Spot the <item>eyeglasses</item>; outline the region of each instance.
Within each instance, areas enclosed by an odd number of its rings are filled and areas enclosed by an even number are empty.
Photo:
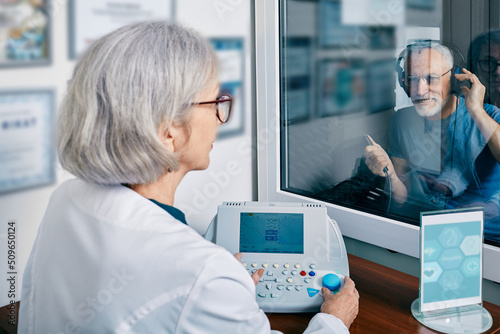
[[[407,85],[410,87],[416,87],[419,85],[421,78],[425,83],[429,85],[435,85],[439,83],[442,77],[451,71],[451,69],[440,75],[434,75],[430,74],[422,76],[408,76],[406,79]]]
[[[496,71],[500,63],[494,58],[489,57],[489,58],[477,61],[481,70],[485,72],[492,73]]]
[[[226,94],[219,97],[215,100],[214,101],[196,102],[189,104],[192,105],[202,105],[215,103],[216,105],[216,113],[218,120],[222,123],[226,123],[228,120],[230,115],[232,103],[232,97],[228,94]]]

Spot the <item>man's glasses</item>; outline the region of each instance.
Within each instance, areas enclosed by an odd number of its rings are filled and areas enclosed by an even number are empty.
[[[406,82],[409,87],[417,87],[419,84],[421,79],[422,80],[427,84],[430,85],[435,85],[440,83],[442,77],[451,71],[451,69],[440,75],[432,75],[432,74],[421,76],[409,76],[406,78]]]
[[[488,73],[492,73],[496,71],[498,66],[500,63],[494,58],[489,57],[489,58],[477,61],[481,70]]]
[[[215,100],[214,101],[196,102],[190,104],[193,105],[202,105],[215,103],[216,105],[216,113],[217,117],[221,123],[226,123],[228,120],[230,115],[232,103],[232,97],[228,94],[226,94],[219,97]]]

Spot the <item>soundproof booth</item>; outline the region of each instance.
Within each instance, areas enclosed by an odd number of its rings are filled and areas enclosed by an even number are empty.
[[[476,131],[481,126],[468,121],[470,113],[461,113],[467,94],[472,89],[469,80],[459,80],[460,76],[471,72],[485,87],[483,108],[498,126],[498,69],[500,50],[500,5],[497,1],[407,0],[395,1],[286,0],[272,1],[258,0],[255,5],[256,89],[259,200],[285,202],[315,202],[326,206],[328,215],[338,223],[343,236],[414,258],[419,258],[421,213],[474,207],[484,210],[484,235],[482,267],[485,279],[492,284],[495,293],[499,292],[500,272],[500,218],[499,214],[500,172],[492,137]],[[410,55],[421,52],[422,48],[444,47],[449,55],[443,73],[434,71],[435,61],[431,59],[427,73],[411,73],[418,61],[411,62]],[[427,114],[421,111],[437,101],[458,111],[445,115],[445,107]],[[465,237],[457,233],[458,243]]]

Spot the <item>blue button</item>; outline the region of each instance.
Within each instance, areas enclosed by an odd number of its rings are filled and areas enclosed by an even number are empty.
[[[314,276],[317,274],[313,271],[310,271],[309,274],[310,276]]]
[[[338,290],[340,287],[340,279],[337,275],[333,274],[328,274],[324,276],[322,280],[322,286],[327,288],[332,291]]]
[[[307,288],[307,291],[310,297],[312,297],[319,293],[319,290],[311,288]]]

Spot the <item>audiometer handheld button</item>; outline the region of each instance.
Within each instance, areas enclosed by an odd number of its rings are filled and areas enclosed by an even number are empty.
[[[301,271],[300,274],[301,276],[305,276],[308,274],[304,271]]]
[[[313,271],[311,271],[310,270],[309,275],[313,277],[314,276],[317,274]]]
[[[337,275],[333,274],[328,274],[324,276],[322,280],[322,286],[327,288],[332,291],[338,290],[340,287],[340,279]]]

